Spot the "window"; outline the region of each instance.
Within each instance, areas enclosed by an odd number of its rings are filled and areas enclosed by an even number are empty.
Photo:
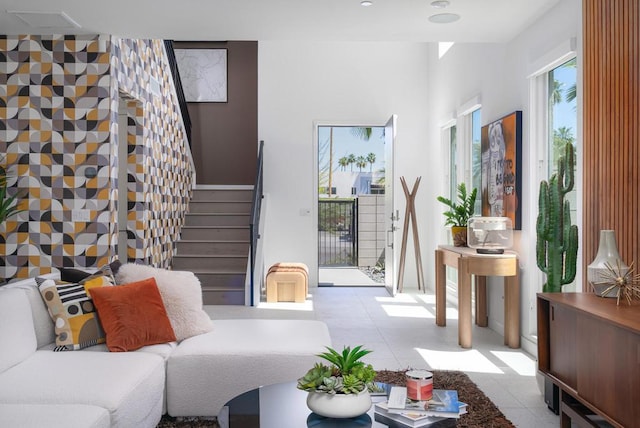
[[[566,197],[570,204],[571,212],[571,222],[581,228],[580,210],[581,198],[580,178],[581,173],[577,155],[580,151],[578,139],[577,94],[577,63],[575,53],[575,43],[570,39],[531,65],[534,71],[530,76],[530,122],[529,133],[532,179],[530,183],[530,203],[534,210],[527,220],[528,227],[532,234],[533,246],[537,239],[535,234],[538,204],[539,183],[543,180],[548,180],[557,169],[557,161],[566,143],[570,142],[573,146],[576,161],[574,165],[574,189]],[[536,293],[540,291],[544,280],[544,274],[536,267],[536,254],[532,252],[525,262],[534,267],[530,282],[523,291],[523,295],[528,295],[531,302],[536,302]],[[529,306],[529,329],[523,333],[535,340],[537,322],[535,304]],[[578,258],[577,275],[574,282],[563,287],[564,291],[576,290],[576,285],[581,283],[580,254]]]
[[[547,178],[557,171],[557,162],[559,157],[563,155],[566,143],[571,143],[574,148],[574,158],[577,144],[576,137],[577,122],[576,101],[577,93],[576,82],[577,74],[575,57],[561,65],[551,70],[548,74],[548,104],[549,120],[547,142]],[[577,190],[575,186],[564,198],[570,202],[572,224],[576,224],[577,218]],[[577,163],[574,172],[577,168]]]
[[[452,201],[456,201],[457,195],[457,177],[458,173],[457,166],[458,161],[457,156],[457,130],[455,125],[449,128],[449,196]]]
[[[455,124],[451,126],[443,129],[443,140],[446,148],[448,146],[449,166],[449,189],[448,189],[450,201],[455,201],[457,200],[458,166],[457,128]],[[446,280],[447,294],[452,299],[457,299],[457,286],[458,274],[457,269],[447,266],[446,269]],[[453,245],[453,240],[450,231],[447,235],[447,242],[449,245]]]
[[[457,127],[455,136],[457,143],[457,149],[458,156],[456,160],[457,168],[457,183],[464,182],[469,193],[475,188],[478,192],[474,208],[474,212],[477,216],[481,214],[481,172],[482,167],[481,146],[481,111],[480,96],[478,95],[469,100],[459,107],[457,111]]]
[[[481,177],[482,168],[481,145],[481,109],[479,108],[471,112],[471,166],[472,172],[471,189],[475,188],[478,189],[478,194],[476,200],[474,213],[477,215],[481,215],[481,208],[482,204],[481,195]]]

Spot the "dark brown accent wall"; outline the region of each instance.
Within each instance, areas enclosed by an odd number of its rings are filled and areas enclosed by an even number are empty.
[[[196,184],[233,185],[250,185],[254,183],[256,173],[258,112],[257,98],[258,64],[258,43],[254,41],[229,41],[227,42],[175,42],[175,49],[188,49],[227,48],[228,82],[228,94],[226,103],[188,103],[189,112],[193,123],[191,144],[196,170]]]
[[[615,230],[621,256],[628,265],[633,261],[639,264],[640,225],[640,10],[640,2],[636,0],[583,0],[584,76],[584,203],[583,259],[586,279],[586,267],[594,258],[597,251],[600,229]]]

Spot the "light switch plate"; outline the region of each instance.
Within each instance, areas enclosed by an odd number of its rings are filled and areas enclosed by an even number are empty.
[[[90,220],[90,210],[85,209],[82,209],[78,210],[72,210],[72,221],[77,222],[89,222]]]

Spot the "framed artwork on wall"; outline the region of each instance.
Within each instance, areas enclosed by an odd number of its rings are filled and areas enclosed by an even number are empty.
[[[187,102],[227,102],[227,49],[175,49],[175,55],[181,80],[185,96]]]
[[[521,168],[522,152],[522,111],[516,111],[482,127],[481,134],[482,183],[481,187],[482,215],[487,216],[510,217],[514,229],[521,230],[521,214],[520,203],[522,188],[522,172]]]

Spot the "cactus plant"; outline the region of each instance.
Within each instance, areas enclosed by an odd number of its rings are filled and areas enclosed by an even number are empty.
[[[562,286],[570,283],[575,279],[578,244],[578,231],[577,226],[571,224],[569,201],[565,200],[565,195],[573,189],[574,183],[574,163],[573,146],[568,142],[565,147],[564,155],[558,159],[558,171],[552,175],[548,182],[543,180],[540,184],[538,204],[539,208],[536,226],[537,241],[536,246],[536,258],[539,269],[546,274],[547,279],[543,287],[543,292],[562,292]]]

